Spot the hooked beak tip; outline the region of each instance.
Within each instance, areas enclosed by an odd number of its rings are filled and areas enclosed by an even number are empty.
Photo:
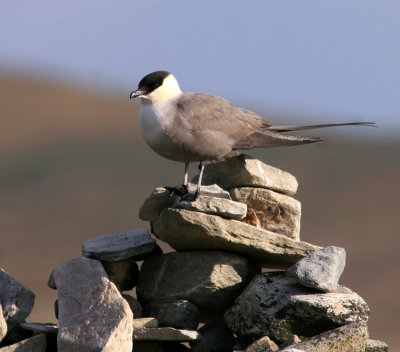
[[[131,92],[129,98],[130,96],[130,100],[136,98],[136,97],[140,97],[143,93],[144,92],[140,90],[136,90],[136,91]]]

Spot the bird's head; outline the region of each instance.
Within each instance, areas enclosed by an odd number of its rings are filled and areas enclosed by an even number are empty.
[[[160,102],[171,98],[181,93],[182,92],[176,79],[172,74],[166,71],[156,71],[147,75],[139,81],[138,89],[134,91],[130,94],[130,100],[137,97],[141,98],[141,102],[145,104],[152,104]]]

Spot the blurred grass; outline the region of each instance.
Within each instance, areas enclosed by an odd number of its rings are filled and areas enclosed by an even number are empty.
[[[94,236],[137,228],[149,228],[147,224],[138,219],[138,210],[145,197],[158,185],[178,185],[182,181],[183,165],[157,157],[144,143],[137,130],[137,106],[131,102],[63,86],[0,75],[0,231],[1,237],[0,266],[36,293],[36,304],[29,321],[55,321],[52,307],[57,294],[46,286],[49,273],[69,256],[80,256],[82,242]],[[319,144],[290,148],[251,151],[250,154],[272,165],[293,173],[301,184],[295,197],[303,203],[301,239],[321,246],[334,245],[344,247],[347,252],[347,264],[341,281],[365,298],[371,308],[370,337],[385,340],[394,350],[397,345],[400,283],[398,272],[400,261],[398,253],[400,242],[398,219],[400,192],[400,142],[351,140],[338,137],[338,130],[318,132],[327,140]],[[193,175],[197,170],[194,165],[190,168]]]

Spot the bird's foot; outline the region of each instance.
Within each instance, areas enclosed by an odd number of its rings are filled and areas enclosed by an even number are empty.
[[[175,195],[181,198],[186,197],[184,196],[189,195],[189,193],[187,185],[180,185],[176,187],[171,187],[165,186],[164,188],[170,193],[170,197],[172,197]]]
[[[197,191],[194,193],[189,193],[189,192],[185,195],[182,197],[180,198],[184,201],[187,201],[192,202],[196,200],[199,194]]]

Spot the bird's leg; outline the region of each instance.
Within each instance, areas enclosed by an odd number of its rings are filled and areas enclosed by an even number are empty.
[[[201,160],[198,167],[200,171],[199,174],[199,176],[198,181],[196,194],[199,195],[200,193],[201,185],[204,169],[204,165],[202,161]]]
[[[185,162],[184,175],[184,181],[183,185],[186,186],[188,185],[188,174],[189,162]]]
[[[169,192],[171,197],[175,195],[179,197],[183,198],[189,194],[188,187],[188,174],[189,162],[185,162],[184,173],[184,184],[176,187],[165,187]]]

